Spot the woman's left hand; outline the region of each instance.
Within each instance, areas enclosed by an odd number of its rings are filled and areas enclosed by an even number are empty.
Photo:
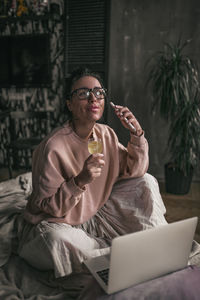
[[[128,129],[134,134],[138,136],[141,136],[143,132],[143,131],[139,123],[131,111],[126,107],[120,106],[121,105],[116,105],[115,108],[115,112],[118,117],[120,120],[123,126]],[[125,118],[127,119],[129,123],[133,125],[135,127],[136,131],[135,131],[129,126],[125,120]]]

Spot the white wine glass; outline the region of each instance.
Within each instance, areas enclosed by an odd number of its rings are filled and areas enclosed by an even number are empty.
[[[90,154],[102,153],[103,149],[103,144],[101,138],[95,138],[91,137],[90,139],[89,137],[88,144],[88,150]]]

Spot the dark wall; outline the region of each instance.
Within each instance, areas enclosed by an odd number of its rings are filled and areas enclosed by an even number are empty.
[[[200,2],[197,0],[149,0],[111,0],[111,19],[110,34],[109,69],[109,84],[110,98],[114,103],[128,106],[133,112],[143,127],[150,146],[150,163],[149,172],[160,179],[164,178],[163,166],[168,160],[168,154],[166,150],[167,132],[167,124],[157,114],[153,117],[150,107],[151,96],[150,92],[145,85],[148,71],[146,64],[147,60],[157,51],[163,49],[163,42],[176,42],[181,35],[183,40],[188,39],[192,39],[191,46],[187,48],[187,53],[200,64],[199,50],[200,48]],[[117,132],[120,140],[125,146],[129,138],[129,133],[121,125],[110,108],[108,111],[108,122]],[[200,180],[200,171],[199,165],[194,180]]]

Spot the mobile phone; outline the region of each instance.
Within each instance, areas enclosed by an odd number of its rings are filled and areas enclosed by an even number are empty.
[[[124,120],[131,129],[135,132],[136,132],[136,130],[134,126],[129,122],[127,118],[124,118]],[[110,104],[117,112],[118,109],[114,103],[112,102],[110,102]],[[122,113],[121,115],[123,115]]]

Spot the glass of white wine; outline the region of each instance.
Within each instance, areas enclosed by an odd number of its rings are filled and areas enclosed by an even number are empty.
[[[88,144],[88,150],[90,154],[102,153],[103,149],[103,147],[102,140],[99,138],[94,139],[92,136],[90,139],[89,137]]]

